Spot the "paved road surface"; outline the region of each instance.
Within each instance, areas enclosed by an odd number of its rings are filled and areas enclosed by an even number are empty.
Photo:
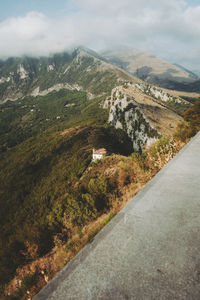
[[[130,202],[75,258],[72,262],[67,265],[33,300],[65,300],[69,299],[86,300],[106,299],[110,300],[127,299],[167,299],[189,299],[193,300],[200,299],[200,132],[172,161],[155,176],[137,196],[133,198]]]

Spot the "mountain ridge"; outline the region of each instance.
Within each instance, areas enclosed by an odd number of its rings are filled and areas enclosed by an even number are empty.
[[[47,94],[54,90],[59,90],[64,88],[74,90],[82,90],[87,91],[91,98],[111,90],[117,82],[125,80],[132,80],[137,81],[137,79],[124,71],[100,58],[94,51],[81,47],[79,47],[70,52],[65,52],[48,57],[32,58],[34,57],[11,58],[0,62],[0,101],[1,103],[8,100],[15,100],[23,97],[29,95],[35,96]]]
[[[12,57],[0,62],[0,103],[10,100],[14,100],[28,96],[39,96],[46,95],[54,90],[57,91],[64,89],[82,91],[86,91],[90,99],[95,98],[96,96],[108,93],[116,86],[126,81],[139,82],[142,80],[165,88],[176,89],[183,91],[199,92],[200,90],[198,77],[191,72],[182,67],[178,67],[161,60],[150,54],[139,50],[125,47],[118,51],[109,50],[98,53],[90,49],[81,46],[70,51],[54,54],[48,57],[30,57],[26,56],[20,57]]]
[[[109,49],[98,52],[108,61],[122,68],[131,74],[151,84],[154,84],[164,88],[175,89],[180,86],[184,91],[184,86],[187,91],[189,91],[192,89],[192,84],[198,82],[198,78],[195,74],[188,70],[175,64],[171,64],[147,52],[139,50],[134,48],[128,47],[121,47],[118,49]]]

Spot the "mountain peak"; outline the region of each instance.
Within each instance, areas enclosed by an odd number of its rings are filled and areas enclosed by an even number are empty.
[[[83,46],[79,46],[72,51],[59,53],[46,57],[35,58],[31,57],[11,58],[5,61],[0,64],[0,103],[9,99],[11,100],[15,100],[22,97],[32,95],[32,96],[43,95],[55,90],[64,88],[67,89],[77,89],[85,91],[91,95],[99,95],[110,91],[119,81],[128,80],[135,80],[132,76],[124,72],[114,65],[107,62],[97,53]]]

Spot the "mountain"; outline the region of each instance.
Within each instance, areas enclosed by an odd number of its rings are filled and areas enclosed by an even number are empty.
[[[190,106],[188,102],[179,97],[176,97],[154,86],[148,85],[144,83],[126,83],[122,86],[119,86],[113,89],[111,95],[107,97],[102,107],[109,109],[109,115],[108,122],[117,129],[119,128],[126,132],[133,144],[133,150],[141,152],[162,136],[171,136],[174,132],[178,123],[182,121],[182,117],[176,114],[177,112],[181,113]]]
[[[175,63],[174,62],[174,66],[176,66],[181,69],[190,74],[191,74],[191,76],[197,79],[198,79],[198,76],[195,72],[191,71],[188,69],[179,64]]]
[[[187,90],[190,91],[192,84],[196,82],[198,78],[196,75],[189,71],[189,72],[181,67],[176,65],[174,65],[162,60],[159,58],[146,52],[137,49],[126,47],[120,47],[122,48],[101,51],[100,54],[102,56],[109,62],[114,64],[125,70],[131,74],[149,83],[157,85],[165,88],[174,89],[178,89],[179,84]]]
[[[176,82],[174,85],[174,89],[178,90],[179,91],[194,93],[200,93],[200,79],[198,79],[193,82],[189,83],[190,82]],[[172,84],[171,86],[173,86]]]
[[[48,57],[32,58],[34,57],[10,58],[5,61],[0,61],[0,104],[7,100],[15,100],[27,96],[39,96],[46,95],[54,90],[59,91],[60,89],[77,90],[85,90],[90,98],[100,94],[104,94],[111,90],[117,82],[122,82],[125,80],[137,80],[122,70],[106,62],[100,58],[98,54],[88,49],[80,47],[70,52],[66,52]]]
[[[126,192],[126,198],[130,198],[158,171],[160,167],[174,155],[176,146],[169,141],[182,117],[183,112],[190,104],[179,96],[144,82],[116,66],[107,62],[92,50],[79,48],[73,51],[42,58],[11,58],[0,62],[0,93],[1,97],[0,114],[0,224],[1,228],[0,239],[0,294],[6,290],[6,299],[27,299],[28,292],[31,298],[47,281],[43,275],[47,272],[50,279],[65,265],[86,242],[92,239],[99,226],[99,218],[106,224],[122,203]],[[91,161],[93,148],[106,148],[108,155],[104,160],[95,163]],[[139,153],[163,136],[156,146],[143,154]],[[87,233],[87,226],[93,226],[97,229]]]
[[[195,70],[197,69],[191,71],[196,75],[196,77],[197,75],[199,79],[200,77],[200,70]]]

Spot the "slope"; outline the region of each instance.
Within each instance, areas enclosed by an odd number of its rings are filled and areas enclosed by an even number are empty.
[[[17,270],[21,270],[25,264],[29,270],[32,262],[41,258],[59,245],[71,245],[72,241],[72,233],[81,237],[83,227],[95,220],[109,209],[120,195],[121,187],[131,183],[131,178],[124,170],[120,171],[120,160],[129,162],[129,156],[135,150],[142,151],[150,138],[156,140],[162,135],[170,135],[176,124],[181,118],[175,111],[181,113],[189,104],[178,97],[173,97],[160,89],[146,84],[114,66],[105,62],[96,54],[86,49],[79,48],[72,52],[56,55],[51,58],[31,58],[32,65],[29,58],[11,59],[4,63],[1,70],[4,74],[4,84],[9,84],[2,95],[4,103],[0,107],[0,223],[1,227],[0,244],[0,272],[1,290],[14,275]],[[110,155],[105,161],[109,161],[109,168],[105,171],[109,176],[96,172],[101,163],[91,164],[92,148],[105,147]],[[154,162],[151,167],[145,167],[141,173],[139,168],[139,175],[141,184],[151,176],[157,171],[157,166]],[[136,153],[132,157],[137,160],[138,165],[144,165],[144,156]],[[168,148],[173,149],[168,139],[164,139],[158,146],[159,150],[164,145]],[[115,175],[111,172],[116,160],[114,154],[122,154],[117,159],[118,168]],[[15,101],[6,101],[7,94],[21,98]],[[129,118],[129,127],[125,116],[126,112]],[[11,71],[15,64],[16,71]],[[6,63],[10,62],[10,70]],[[114,114],[116,110],[120,114]]]
[[[64,88],[70,90],[86,91],[91,99],[96,95],[108,93],[118,82],[122,82],[125,80],[137,80],[122,70],[104,61],[96,54],[90,50],[80,47],[70,52],[66,52],[59,54],[55,54],[51,57],[31,58],[32,57],[10,58],[5,61],[0,61],[0,103],[1,103],[9,99],[14,100],[30,95],[35,96],[46,95],[54,90],[58,91]]]
[[[172,136],[177,125],[182,119],[181,115],[185,109],[191,105],[188,102],[178,97],[173,96],[154,86],[148,85],[144,83],[137,84],[131,83],[126,83],[122,86],[117,87],[112,90],[111,96],[107,97],[103,104],[103,107],[109,109],[109,117],[108,122],[116,128],[119,128],[125,131],[133,142],[133,149],[136,151],[141,151],[146,148],[162,136]]]
[[[152,84],[158,85],[162,87],[173,89],[179,89],[179,84],[182,86],[186,85],[186,87],[192,85],[193,82],[197,81],[198,77],[193,74],[184,70],[178,66],[169,63],[151,54],[137,49],[126,47],[122,47],[118,49],[110,49],[100,52],[101,55],[110,62],[115,64],[137,77]]]
[[[0,278],[1,284],[7,282],[14,274],[17,268],[47,253],[53,247],[53,236],[62,232],[64,214],[67,210],[67,219],[76,226],[94,218],[106,207],[107,203],[99,194],[94,198],[87,198],[86,192],[74,187],[91,162],[92,148],[96,146],[106,147],[110,153],[130,154],[132,150],[132,145],[127,135],[121,130],[105,125],[108,116],[107,112],[98,106],[100,99],[78,107],[71,106],[73,119],[58,120],[58,124],[56,119],[53,125],[47,129],[43,128],[42,131],[1,153],[0,162],[0,223],[1,227],[0,244]],[[69,239],[70,232],[63,233],[63,239]],[[61,99],[57,98],[58,105]]]

